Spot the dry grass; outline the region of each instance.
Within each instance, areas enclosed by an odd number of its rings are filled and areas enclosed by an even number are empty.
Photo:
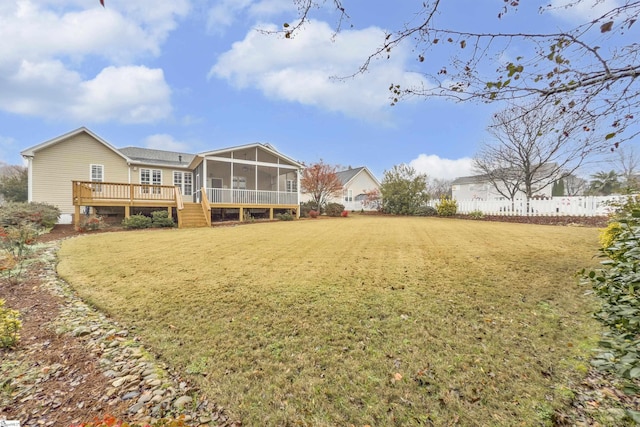
[[[597,233],[596,229],[415,218],[353,217],[345,219],[285,222],[210,229],[150,231],[94,235],[65,241],[60,254],[59,271],[83,296],[121,321],[137,327],[137,333],[165,360],[193,376],[205,393],[251,425],[454,425],[542,425],[553,422],[553,414],[571,399],[571,388],[586,372],[588,351],[599,330],[587,313],[591,303],[573,275],[578,269],[596,263]]]

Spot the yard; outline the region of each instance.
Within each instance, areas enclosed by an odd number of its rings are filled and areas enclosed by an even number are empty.
[[[558,227],[426,218],[397,218],[358,216],[345,219],[281,222],[231,227],[98,234],[65,241],[59,254],[59,272],[86,299],[132,327],[157,356],[193,378],[207,396],[218,402],[249,425],[453,425],[536,425],[551,423],[557,410],[562,413],[588,368],[589,354],[600,328],[588,314],[594,303],[577,282],[575,271],[596,263],[597,232],[594,228]]]

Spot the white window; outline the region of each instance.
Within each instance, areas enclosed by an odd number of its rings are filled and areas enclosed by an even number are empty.
[[[193,192],[193,176],[191,172],[173,171],[173,184],[181,189],[182,194],[187,196],[191,196]]]
[[[240,176],[234,176],[233,179],[233,189],[240,189],[244,190],[247,188],[246,185],[246,177]]]
[[[297,192],[297,181],[295,180],[286,180],[286,192],[294,193]]]
[[[142,168],[140,170],[140,183],[144,185],[162,185],[162,170],[154,170]],[[155,194],[159,194],[161,190],[160,188],[155,188],[154,191]],[[148,189],[143,189],[144,192],[148,192]]]
[[[97,164],[90,164],[90,180],[93,182],[104,182],[104,166]],[[98,184],[92,184],[93,191],[99,192],[102,190],[102,186]]]
[[[347,202],[352,202],[353,200],[353,190],[351,189],[344,191],[344,200]]]

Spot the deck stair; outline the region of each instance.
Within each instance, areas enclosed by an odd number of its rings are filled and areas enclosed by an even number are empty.
[[[198,203],[190,203],[184,202],[184,209],[178,211],[179,219],[179,224],[180,228],[186,228],[207,227],[208,225],[206,217],[203,208],[202,204]]]

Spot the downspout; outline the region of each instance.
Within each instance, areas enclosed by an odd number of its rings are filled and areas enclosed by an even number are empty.
[[[23,156],[27,159],[28,163],[28,202],[33,202],[33,170],[32,166],[33,156]]]

